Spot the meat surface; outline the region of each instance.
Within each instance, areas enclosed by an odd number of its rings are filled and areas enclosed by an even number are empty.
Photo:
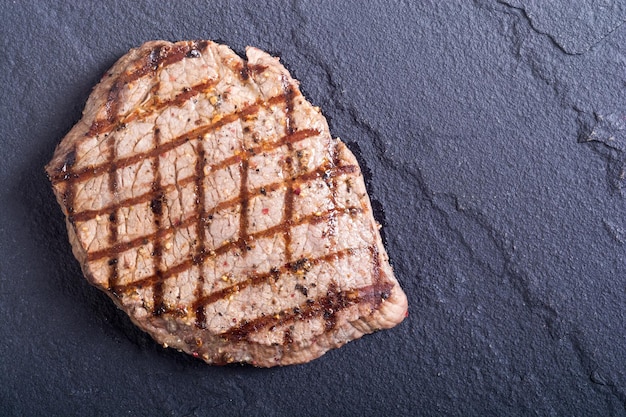
[[[395,326],[407,315],[407,300],[390,268],[356,158],[339,139],[331,138],[325,117],[301,95],[297,82],[275,58],[258,49],[248,47],[246,61],[225,46],[208,41],[150,42],[127,53],[105,74],[88,99],[82,118],[60,143],[46,169],[65,216],[72,249],[90,283],[104,291],[142,329],[163,345],[172,347],[214,364],[244,362],[263,367],[307,362],[366,333]]]

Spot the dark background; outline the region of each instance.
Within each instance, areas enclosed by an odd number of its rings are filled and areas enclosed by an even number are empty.
[[[0,220],[0,415],[81,415],[301,415],[535,415],[626,415],[626,3],[605,1],[509,1],[339,2],[173,2],[145,1],[17,2],[1,1],[0,115],[1,175]],[[248,44],[278,55],[302,85],[303,92],[329,119],[332,134],[345,140],[361,161],[397,276],[409,298],[411,316],[395,329],[367,336],[306,365],[264,370],[241,366],[213,367],[171,350],[165,350],[135,328],[107,297],[88,285],[70,251],[62,215],[43,170],[58,142],[79,118],[88,95],[103,73],[130,48],[156,38],[175,40],[204,38],[222,41],[241,53]]]

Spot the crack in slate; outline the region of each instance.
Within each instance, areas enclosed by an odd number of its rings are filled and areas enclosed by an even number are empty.
[[[455,195],[433,192],[428,185],[419,167],[413,166],[399,171],[410,176],[423,194],[433,210],[440,218],[438,224],[447,230],[452,231],[460,245],[465,248],[471,261],[494,276],[506,277],[511,286],[521,297],[523,303],[533,315],[537,316],[545,323],[551,337],[556,340],[560,338],[564,332],[560,328],[557,310],[532,290],[530,280],[526,273],[520,270],[513,257],[515,250],[515,244],[503,233],[493,226],[485,214],[476,209],[464,206]],[[485,250],[477,251],[465,234],[473,235],[480,234],[481,238],[489,240],[492,244],[492,255],[480,256]],[[457,221],[462,225],[470,223],[480,230],[466,230],[455,225]],[[496,258],[500,260],[495,262],[489,262],[489,258]],[[460,221],[459,216],[463,217]]]
[[[620,226],[607,219],[603,219],[603,224],[606,230],[613,239],[619,243],[623,245],[626,241],[626,230]]]
[[[460,243],[467,251],[472,261],[495,276],[506,276],[513,287],[520,295],[524,304],[528,307],[531,312],[541,317],[553,338],[558,339],[560,333],[557,328],[557,322],[558,314],[556,309],[540,298],[537,294],[533,294],[528,277],[516,266],[511,254],[515,249],[515,245],[493,226],[484,214],[475,209],[464,207],[456,195],[444,193],[436,193],[431,190],[423,176],[419,167],[413,166],[409,167],[404,164],[399,164],[387,154],[381,134],[374,128],[357,115],[356,109],[347,109],[360,127],[373,137],[381,161],[388,168],[407,173],[413,178],[433,210],[440,215],[446,228],[454,233]],[[479,227],[493,244],[502,262],[502,267],[495,266],[487,260],[481,258],[475,249],[473,244],[469,242],[461,229],[454,225],[453,216],[461,215],[465,220],[460,222],[461,224],[471,222]]]
[[[474,0],[479,7],[494,13],[499,13],[508,15],[516,19],[512,24],[510,28],[513,33],[508,36],[512,45],[512,52],[518,63],[517,68],[519,63],[524,64],[529,68],[533,77],[544,82],[552,91],[560,103],[562,107],[568,109],[572,106],[567,96],[568,88],[554,71],[550,70],[549,66],[539,60],[534,54],[535,50],[532,46],[524,53],[522,48],[525,42],[525,37],[532,32],[544,36],[550,36],[539,31],[532,25],[528,16],[524,14],[524,9],[517,7],[511,5],[504,0],[496,0],[496,3],[501,5],[501,8],[494,7],[489,0]],[[554,44],[564,55],[573,56],[577,55],[565,52],[555,40],[551,39]]]
[[[577,120],[579,127],[579,135],[578,139],[579,143],[585,143],[589,144],[591,149],[607,161],[607,181],[609,184],[609,188],[623,196],[626,188],[626,113],[611,113],[604,115],[595,112],[591,115],[582,111],[578,110],[578,116]]]
[[[477,255],[472,244],[467,241],[462,230],[454,226],[451,222],[452,215],[444,209],[441,203],[438,208],[445,214],[447,226],[458,235],[460,241],[470,253],[471,259],[496,276],[503,276],[507,277],[512,286],[521,297],[524,304],[533,314],[537,314],[545,323],[553,338],[558,338],[558,332],[556,326],[558,315],[556,309],[538,295],[533,293],[530,283],[530,278],[523,273],[515,263],[512,255],[515,250],[514,243],[494,227],[483,213],[476,209],[462,206],[454,195],[454,210],[466,219],[462,223],[472,222],[483,231],[482,235],[492,242],[502,262],[501,269],[494,266]]]
[[[497,3],[501,4],[507,7],[518,11],[520,16],[527,22],[529,27],[536,33],[543,36],[547,37],[555,47],[565,54],[570,55],[581,55],[582,53],[573,52],[569,51],[559,43],[557,39],[551,34],[547,32],[542,31],[537,28],[531,17],[525,9],[525,8],[513,5],[508,2],[504,0],[497,0]]]
[[[607,374],[601,371],[600,367],[590,354],[585,353],[594,349],[588,349],[578,336],[579,331],[576,329],[567,334],[567,339],[575,353],[577,359],[583,372],[587,374],[594,390],[602,392],[608,389],[608,393],[616,398],[622,405],[626,411],[626,390],[622,387],[618,386]],[[601,388],[606,387],[606,389]]]
[[[506,7],[519,11],[521,17],[522,17],[527,21],[530,28],[536,33],[543,36],[546,36],[556,48],[566,55],[577,56],[585,54],[601,43],[622,27],[626,22],[626,20],[623,20],[618,24],[599,37],[596,41],[592,43],[586,48],[579,51],[570,50],[559,41],[552,33],[539,29],[529,12],[522,6],[516,6],[505,0],[495,0],[500,4]]]

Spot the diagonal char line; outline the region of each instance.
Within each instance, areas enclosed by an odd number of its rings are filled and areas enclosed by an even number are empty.
[[[370,303],[376,309],[384,300],[394,284],[386,283],[381,285],[375,284],[351,290],[339,291],[330,288],[326,295],[305,303],[297,307],[283,310],[274,315],[262,316],[250,321],[246,321],[220,334],[222,338],[229,341],[238,342],[247,340],[249,335],[265,329],[284,325],[296,321],[301,321],[321,316],[325,316],[331,311],[335,314],[354,305],[366,302]]]
[[[109,212],[117,207],[117,208],[130,206],[151,200],[154,196],[149,192],[145,194],[127,199],[100,209],[92,210],[85,210],[72,215],[72,221],[86,221]],[[252,154],[270,151],[283,146],[285,142],[296,143],[321,133],[316,130],[309,129],[297,132],[288,137],[282,137],[279,141],[284,143],[275,142],[263,144],[248,150]],[[235,164],[241,161],[242,155],[235,155],[224,160],[216,164],[206,167],[211,171],[215,171]],[[178,187],[184,187],[196,179],[192,176],[177,180]],[[176,188],[176,184],[170,184],[162,187],[167,192]]]
[[[93,261],[112,256],[133,248],[140,246],[155,238],[161,238],[166,235],[173,232],[178,228],[190,227],[196,220],[192,214],[187,218],[170,226],[162,228],[156,233],[149,235],[139,237],[126,242],[117,242],[116,246],[111,246],[100,250],[88,253],[88,260]],[[345,175],[359,173],[357,165],[344,165],[346,166],[337,167],[329,173],[329,170],[322,166],[317,169],[304,174],[296,178],[296,184],[300,184],[305,183],[314,179],[330,175]],[[234,207],[239,204],[239,199],[236,197],[220,203],[208,210],[205,209],[200,215],[204,222],[212,215],[222,210]],[[285,185],[281,182],[276,182],[261,187],[248,193],[250,198],[278,190]],[[150,202],[151,198],[145,200]],[[194,177],[189,177],[191,181]]]
[[[153,161],[155,171],[155,175],[152,187],[156,197],[151,201],[150,206],[153,216],[153,221],[157,235],[161,229],[164,217],[163,212],[164,195],[161,183],[160,158],[157,154]],[[157,283],[153,289],[153,315],[158,316],[162,315],[166,310],[163,298],[163,287],[162,283]],[[158,239],[153,242],[153,256],[156,276],[161,277],[164,271],[162,267],[163,261],[163,248],[162,241]],[[154,135],[155,144],[158,146],[160,141],[160,130],[155,128]]]
[[[244,244],[248,238],[248,221],[249,193],[247,184],[248,180],[248,158],[247,153],[243,152],[239,167],[240,175],[240,189],[238,198],[237,198],[241,206],[239,218],[239,230],[238,234],[239,238]],[[242,145],[243,147],[243,140]]]
[[[117,223],[117,214],[118,210],[112,210],[108,217],[108,237],[109,245],[115,246],[118,242]],[[119,278],[118,263],[118,258],[113,256],[108,262],[110,269],[108,281],[108,286],[111,287],[117,284],[118,276]],[[116,152],[115,145],[115,138],[111,136],[108,140],[109,150],[109,160],[113,167],[115,164],[115,156]],[[108,183],[109,192],[113,195],[117,190],[117,179],[115,173],[109,174]]]
[[[249,275],[247,279],[198,299],[193,306],[205,306],[216,302],[242,290],[248,287],[252,287],[257,286],[266,282],[271,278],[277,280],[283,275],[289,272],[298,272],[302,265],[307,264],[307,268],[323,263],[341,259],[348,255],[352,255],[358,250],[363,250],[358,248],[350,248],[339,251],[330,253],[313,259],[303,258],[293,262],[288,262],[279,267],[273,269],[266,273],[253,273]]]
[[[234,122],[242,117],[254,114],[262,108],[266,108],[281,103],[284,99],[284,95],[278,95],[266,101],[258,100],[254,103],[246,105],[238,111],[224,115],[219,119],[205,125],[200,126],[173,139],[149,151],[118,159],[115,164],[116,169],[127,167],[141,160],[152,158],[157,155],[170,151],[184,144],[194,137],[200,137],[217,129],[227,124]],[[75,172],[70,171],[62,172],[50,178],[54,184],[64,181],[75,181],[77,182],[103,174],[111,172],[113,168],[110,161],[90,167],[83,168]]]
[[[188,55],[191,50],[198,50],[205,49],[207,45],[207,41],[193,42],[185,44],[175,44],[170,46],[164,45],[159,45],[152,50],[151,53],[143,57],[144,62],[143,66],[132,72],[123,75],[126,82],[132,82],[142,77],[150,72],[155,72],[180,61]]]
[[[283,223],[287,225],[283,234],[285,249],[285,258],[287,262],[291,261],[292,254],[291,249],[291,225],[293,221],[294,181],[292,173],[294,167],[293,156],[294,158],[293,145],[287,142],[287,152],[286,163],[288,176],[285,182],[286,190],[284,197],[283,210]],[[296,130],[293,118],[294,100],[295,93],[293,87],[287,84],[287,81],[284,76],[282,80],[285,106],[285,136],[287,137],[295,132]]]
[[[204,262],[206,249],[205,244],[205,219],[202,215],[205,211],[205,193],[203,181],[205,176],[203,176],[205,161],[205,151],[202,140],[197,142],[197,157],[195,169],[196,206],[194,215],[197,219],[196,224],[197,246],[196,254],[192,260],[195,265],[199,265],[198,270],[198,281],[194,293],[196,300],[202,296],[202,290],[205,280],[202,264]],[[195,310],[196,320],[196,325],[200,328],[205,327],[205,315],[203,307]]]
[[[120,294],[136,288],[142,288],[145,286],[153,285],[158,282],[180,273],[190,268],[193,264],[193,257],[190,258],[178,264],[163,272],[160,276],[154,275],[146,277],[128,284],[118,285],[112,288],[115,293]],[[336,215],[336,212],[353,215],[360,213],[362,209],[357,207],[350,207],[348,208],[330,210],[324,213],[306,216],[300,219],[296,222],[292,222],[289,226],[293,227],[305,224],[316,224],[328,220],[331,215]],[[263,231],[254,233],[249,235],[250,240],[276,235],[284,230],[285,224],[280,223]],[[226,253],[230,250],[237,247],[241,247],[243,243],[240,239],[227,243],[209,252],[209,256],[214,257]]]
[[[126,115],[112,125],[111,130],[119,123],[126,124],[131,122],[144,120],[156,113],[168,107],[180,107],[192,98],[196,96],[210,91],[217,83],[219,79],[210,79],[190,87],[185,88],[181,93],[177,94],[174,98],[168,100],[156,101],[148,110],[140,107]],[[97,132],[101,134],[106,132]]]

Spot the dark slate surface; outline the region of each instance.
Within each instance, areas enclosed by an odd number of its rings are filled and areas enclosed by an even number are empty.
[[[624,2],[591,1],[479,1],[358,4],[354,2],[220,2],[78,2],[3,2],[1,9],[0,138],[2,149],[0,211],[0,415],[464,415],[626,415],[626,34]],[[57,143],[77,120],[90,90],[106,69],[130,48],[157,37],[171,40],[205,38],[223,41],[240,52],[250,44],[277,54],[301,82],[304,93],[327,114],[333,134],[342,137],[363,163],[396,273],[410,300],[410,317],[395,329],[368,336],[307,365],[265,370],[236,366],[217,368],[156,345],[83,278],[66,239],[62,216],[42,170]]]

